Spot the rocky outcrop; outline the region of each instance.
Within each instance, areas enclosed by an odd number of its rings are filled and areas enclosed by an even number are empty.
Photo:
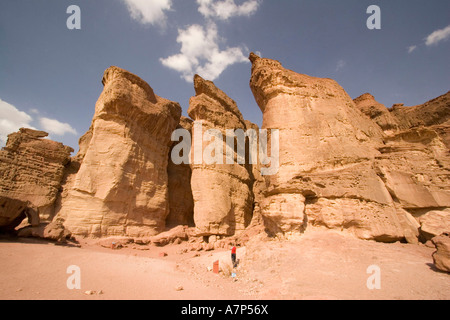
[[[32,226],[37,226],[41,222],[50,222],[54,215],[54,207],[57,196],[60,189],[65,167],[68,163],[73,149],[55,141],[43,139],[49,135],[45,132],[22,128],[19,132],[10,134],[5,148],[0,151],[0,228],[11,230],[21,223],[26,216]]]
[[[149,85],[137,76],[117,67],[111,67],[105,71],[103,78],[104,89],[97,102],[91,128],[80,140],[80,152],[76,158],[80,165],[78,171],[74,167],[72,174],[67,177],[67,183],[64,187],[58,217],[64,221],[64,226],[74,235],[99,237],[106,236],[129,236],[134,237],[154,235],[164,230],[166,217],[169,213],[168,177],[167,168],[171,134],[178,124],[181,116],[181,107],[176,103],[157,96]]]
[[[450,92],[421,105],[409,108],[402,105],[394,105],[390,110],[379,104],[369,93],[355,99],[356,105],[368,116],[374,120],[384,132],[384,144],[379,150],[382,154],[374,161],[378,174],[382,179],[395,202],[402,208],[409,211],[416,219],[419,225],[420,237],[424,242],[443,232],[448,231],[448,213],[442,210],[450,207],[450,179],[448,173],[450,169],[450,153],[448,139],[450,132]]]
[[[410,242],[427,241],[449,231],[450,185],[450,92],[419,106],[407,107],[395,105],[389,110],[368,93],[353,100],[336,81],[308,76],[286,69],[277,61],[251,54],[252,70],[250,87],[263,114],[262,128],[245,120],[234,101],[211,82],[194,76],[195,96],[191,98],[188,113],[192,120],[181,116],[179,104],[157,96],[149,85],[137,76],[117,67],[106,69],[103,78],[104,89],[98,100],[90,129],[80,138],[78,155],[70,159],[71,149],[53,141],[43,139],[47,133],[26,129],[9,136],[8,144],[0,154],[0,229],[13,230],[26,216],[34,228],[22,229],[22,233],[59,241],[75,236],[153,239],[154,244],[162,245],[187,238],[183,235],[204,237],[210,248],[223,237],[241,241],[265,231],[271,235],[298,233],[314,227],[342,230],[359,238],[390,242],[404,240]],[[174,129],[180,129],[188,135],[182,149],[174,139]],[[167,227],[174,228],[175,238],[165,232]],[[266,133],[268,141],[266,150],[261,146]],[[175,162],[173,155],[181,150],[183,154]],[[249,161],[252,150],[259,161]],[[53,221],[47,226],[38,224]]]
[[[450,237],[448,233],[435,237],[432,241],[436,247],[437,251],[433,255],[433,260],[436,267],[441,271],[450,272]]]
[[[359,97],[354,100],[356,107],[360,110],[367,116],[375,122],[383,131],[388,132],[397,131],[399,128],[399,124],[395,115],[392,114],[386,107],[386,106],[376,101],[374,97],[370,93],[365,93]]]
[[[449,151],[439,136],[434,130],[427,128],[420,128],[396,132],[386,137],[385,144],[380,150],[382,154],[377,160],[376,164],[380,174],[391,194],[402,207],[406,209],[437,208],[450,207],[450,193],[448,172],[450,165]]]
[[[261,58],[251,53],[252,71],[250,85],[256,101],[263,113],[263,129],[279,129],[279,173],[266,177],[267,188],[261,209],[266,225],[275,232],[298,232],[309,226],[323,226],[327,228],[344,230],[364,239],[373,239],[381,241],[393,241],[400,240],[417,231],[406,212],[397,206],[383,180],[376,165],[376,161],[381,155],[379,149],[383,147],[385,133],[378,125],[358,109],[353,101],[339,84],[330,79],[323,79],[299,74],[285,68],[277,61]]]
[[[448,126],[450,119],[450,91],[421,105],[410,107],[405,106],[402,104],[396,104],[389,110],[396,118],[399,125],[399,128],[403,130],[420,127],[430,127],[437,128],[441,126]]]
[[[390,134],[401,131],[423,128],[425,127],[434,131],[438,134],[448,149],[450,149],[450,92],[447,93],[423,104],[411,107],[407,107],[402,104],[395,104],[392,108],[388,109],[382,104],[378,103],[372,95],[368,93],[362,95],[354,100],[355,104],[361,111],[372,119],[383,129],[385,133]]]
[[[195,76],[194,83],[196,96],[191,98],[188,114],[196,123],[193,129],[193,143],[191,167],[192,171],[191,185],[194,199],[194,219],[198,234],[205,237],[213,235],[228,236],[241,232],[248,226],[252,218],[253,202],[251,168],[245,164],[227,164],[225,158],[228,150],[231,159],[237,160],[236,148],[227,148],[226,142],[227,138],[227,129],[232,130],[240,129],[246,131],[247,125],[235,102],[219,89],[210,81],[206,81],[199,76]],[[196,159],[199,154],[219,160],[211,163],[203,157]],[[217,136],[207,136],[209,130],[214,129]],[[202,129],[197,125],[201,124]],[[232,136],[231,140],[235,140]]]
[[[362,95],[354,100],[355,103],[360,110],[372,119],[388,134],[413,129],[426,128],[434,130],[441,138],[448,148],[450,147],[449,141],[450,127],[450,92],[447,93],[423,104],[411,107],[404,106],[403,104],[394,104],[389,110],[383,105],[377,102],[373,96],[368,93]]]

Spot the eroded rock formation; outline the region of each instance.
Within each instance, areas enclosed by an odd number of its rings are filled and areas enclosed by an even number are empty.
[[[280,129],[280,168],[277,175],[266,177],[269,186],[265,193],[265,199],[260,209],[266,224],[275,232],[284,232],[300,231],[308,226],[324,226],[331,229],[345,230],[363,239],[373,239],[381,241],[395,241],[407,238],[413,241],[417,238],[417,222],[400,204],[397,197],[393,198],[397,176],[388,178],[392,163],[390,158],[385,159],[384,153],[389,146],[384,130],[397,130],[396,122],[377,104],[365,103],[368,96],[360,98],[360,108],[334,80],[316,78],[299,74],[285,68],[278,62],[251,54],[252,70],[250,85],[256,100],[263,113],[263,129]]]
[[[191,183],[194,201],[194,220],[199,235],[206,236],[214,235],[229,236],[244,230],[251,221],[253,209],[253,201],[251,167],[244,164],[227,164],[225,159],[227,150],[226,143],[227,129],[234,130],[239,129],[246,131],[247,125],[235,102],[219,89],[210,81],[205,80],[199,76],[195,76],[194,83],[196,96],[191,98],[188,113],[193,120],[202,124],[202,132],[195,132],[197,126],[193,128],[192,171]],[[207,154],[222,159],[222,164],[218,163],[208,164],[204,159],[196,164],[194,157],[194,148],[199,148],[203,156]],[[204,142],[201,147],[196,145],[195,136],[203,137],[205,132],[213,128],[221,133],[221,137],[212,137],[210,142]],[[208,153],[207,148],[216,142],[223,147],[221,154]],[[236,159],[236,148],[231,148],[231,158]]]
[[[171,134],[178,124],[181,116],[181,107],[176,103],[157,96],[149,85],[137,76],[117,67],[111,67],[105,71],[103,78],[104,89],[97,103],[90,130],[80,141],[80,154],[77,158],[81,163],[78,171],[68,178],[58,217],[64,220],[64,226],[74,235],[101,237],[115,235],[136,237],[154,235],[164,230],[166,217],[169,213],[168,177],[167,170]]]
[[[433,244],[435,245],[437,250],[433,255],[433,260],[436,267],[437,268],[442,271],[449,272],[450,274],[450,235],[447,233],[436,237],[432,239]]]
[[[194,79],[195,96],[191,98],[188,113],[191,119],[182,117],[179,104],[157,96],[149,85],[137,76],[117,67],[106,69],[103,78],[104,89],[98,100],[90,129],[80,139],[80,151],[70,160],[71,149],[55,142],[42,139],[46,133],[27,129],[10,135],[6,148],[0,152],[0,228],[13,229],[27,216],[33,226],[42,221],[53,223],[37,232],[50,239],[61,240],[69,236],[145,238],[161,245],[172,242],[164,232],[166,226],[182,231],[177,239],[186,239],[193,235],[214,240],[232,236],[245,238],[254,237],[259,233],[282,234],[301,233],[307,228],[322,227],[347,232],[359,238],[388,242],[402,240],[410,242],[427,241],[450,231],[450,92],[419,106],[407,107],[396,105],[389,109],[377,102],[371,94],[365,94],[353,100],[336,81],[303,75],[284,68],[279,62],[251,54],[252,70],[250,87],[263,114],[262,128],[245,120],[234,101],[211,82],[196,75]],[[249,136],[241,140],[236,136],[237,130],[247,134],[251,131],[261,140],[260,132],[268,131],[268,157],[278,152],[276,170],[272,174],[262,175],[262,169],[273,164],[262,164],[259,153],[257,163],[249,163]],[[178,165],[171,157],[176,144],[170,140],[174,129],[184,129],[190,136],[189,160]],[[439,242],[439,250],[448,256],[443,245]],[[437,255],[437,264],[447,263]]]
[[[372,119],[375,123],[379,125],[381,129],[385,132],[391,132],[395,131],[399,129],[399,124],[396,118],[386,107],[386,106],[376,101],[374,97],[370,94],[366,93],[355,99],[354,101],[357,107],[367,116]]]
[[[30,224],[36,227],[41,222],[50,222],[54,215],[54,204],[61,186],[61,182],[63,178],[65,166],[70,161],[70,155],[73,149],[55,141],[43,139],[49,135],[45,132],[22,128],[19,132],[10,134],[5,148],[0,151],[0,228],[7,229],[13,229],[22,222],[23,218],[28,217]]]
[[[375,161],[377,172],[384,182],[396,204],[413,215],[418,223],[421,240],[425,241],[443,232],[449,232],[449,216],[445,209],[450,207],[450,153],[448,139],[450,132],[450,92],[422,105],[411,107],[405,107],[401,105],[394,105],[390,110],[380,104],[368,93],[354,100],[357,107],[376,122],[384,131],[384,145],[378,150],[382,153]]]

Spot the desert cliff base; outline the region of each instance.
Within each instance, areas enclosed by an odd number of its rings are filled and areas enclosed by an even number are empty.
[[[215,275],[211,270],[214,261],[219,260],[225,264],[229,258],[229,250],[221,249],[206,252],[189,251],[182,253],[187,247],[186,243],[164,247],[128,245],[119,250],[102,247],[92,239],[81,243],[81,248],[60,246],[34,239],[22,239],[26,242],[11,242],[4,239],[0,242],[0,255],[7,258],[0,261],[1,276],[0,299],[57,299],[104,300],[129,299],[212,300],[223,299],[227,300],[330,299],[450,299],[450,275],[436,270],[430,255],[436,250],[427,246],[397,243],[389,244],[365,241],[331,231],[309,230],[302,236],[288,241],[275,240],[251,242],[237,251],[240,264],[236,271],[238,281],[233,281],[226,269]],[[69,276],[65,271],[69,265],[78,265],[81,270],[81,290],[69,290],[65,284]],[[375,264],[381,268],[381,290],[369,290],[366,285],[368,277],[367,268]],[[161,252],[167,253],[167,257],[160,257]]]

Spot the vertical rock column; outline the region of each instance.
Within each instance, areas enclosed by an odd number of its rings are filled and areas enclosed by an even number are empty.
[[[111,67],[105,71],[103,78],[104,89],[96,104],[95,113],[89,133],[83,139],[81,166],[75,176],[70,179],[70,183],[61,202],[60,217],[65,220],[64,225],[71,232],[76,235],[100,237],[114,235],[135,237],[153,235],[164,230],[166,217],[169,213],[167,168],[171,134],[178,124],[181,116],[181,107],[176,103],[157,96],[149,85],[137,76],[117,67]]]
[[[226,164],[225,156],[227,148],[225,143],[227,134],[226,129],[233,130],[239,129],[246,131],[246,124],[235,102],[219,89],[211,81],[207,81],[196,75],[194,81],[196,96],[191,98],[188,114],[197,124],[202,123],[203,132],[196,132],[196,124],[193,130],[193,137],[197,135],[202,136],[207,130],[214,129],[221,133],[221,137],[216,137],[209,141],[203,141],[202,146],[195,145],[195,138],[193,138],[192,160],[191,162],[192,172],[191,184],[194,201],[194,220],[199,235],[204,236],[216,235],[225,236],[230,236],[244,230],[251,220],[253,209],[253,200],[251,172],[246,164]],[[213,150],[210,155],[223,159],[223,164],[206,164],[205,159],[200,163],[195,163],[194,154],[197,147],[203,155],[208,154],[209,146],[216,143],[223,146],[223,153],[215,155]],[[233,148],[231,158],[236,159],[236,148]],[[224,139],[219,141],[213,139]]]
[[[278,129],[280,138],[279,143],[279,170],[277,174],[265,177],[268,187],[265,191],[265,198],[261,206],[261,212],[268,228],[274,232],[300,232],[308,225],[316,225],[334,229],[346,230],[363,239],[375,239],[383,241],[394,241],[403,238],[403,231],[391,198],[381,179],[372,166],[374,160],[380,153],[377,148],[382,142],[383,132],[379,127],[359,111],[352,100],[341,86],[335,80],[318,78],[300,74],[284,68],[278,61],[261,58],[251,53],[252,71],[250,85],[256,101],[263,113],[263,129]]]

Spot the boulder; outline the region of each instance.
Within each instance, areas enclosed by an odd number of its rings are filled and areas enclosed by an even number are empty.
[[[152,243],[157,246],[162,247],[167,245],[173,243],[180,241],[185,241],[189,238],[186,226],[178,226],[174,228],[173,228],[158,235],[150,238],[151,242]]]
[[[423,215],[419,218],[420,224],[420,232],[422,236],[424,241],[430,240],[444,233],[450,234],[450,210],[448,209],[445,211],[431,211]]]
[[[450,272],[450,237],[448,233],[439,236],[432,239],[433,244],[436,246],[437,251],[433,255],[433,260],[436,267],[441,271]]]
[[[74,235],[89,237],[121,236],[140,237],[155,235],[164,230],[166,217],[169,213],[168,178],[167,168],[171,134],[178,124],[181,116],[181,108],[179,104],[157,96],[149,85],[137,76],[117,67],[110,67],[105,71],[102,82],[105,87],[96,104],[95,112],[90,129],[80,140],[79,169],[68,178],[63,193],[58,216],[64,219],[64,226]]]
[[[46,226],[45,227],[43,231],[43,238],[49,240],[60,242],[64,242],[72,237],[71,233],[64,227],[64,221],[63,221],[59,219],[54,219],[54,221],[53,221]]]
[[[70,232],[65,228],[61,219],[56,219],[49,223],[42,223],[38,225],[27,225],[17,230],[17,236],[22,237],[28,237],[39,238],[60,243],[66,243],[70,240],[74,240]]]

